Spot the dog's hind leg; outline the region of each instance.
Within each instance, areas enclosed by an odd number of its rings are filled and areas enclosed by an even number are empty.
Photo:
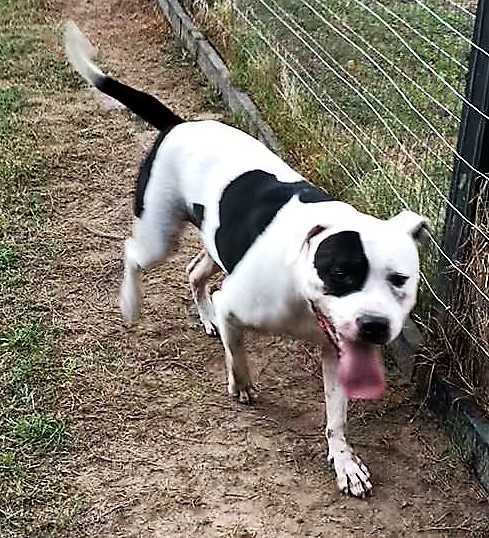
[[[194,301],[196,305],[200,319],[207,334],[211,336],[216,336],[216,329],[214,323],[215,318],[213,305],[209,295],[208,283],[208,279],[213,275],[220,271],[219,265],[218,267],[204,248],[187,266],[187,273],[189,280]]]
[[[250,376],[246,354],[243,344],[243,329],[240,327],[232,313],[226,306],[225,293],[221,290],[216,292],[212,295],[212,301],[214,305],[216,323],[225,351],[225,357],[228,380],[228,391],[231,396],[237,399],[241,403],[250,404],[255,400],[255,396],[253,387]]]
[[[132,237],[125,241],[124,264],[124,277],[121,285],[119,302],[122,315],[125,321],[130,324],[137,320],[140,312],[141,300],[142,295],[141,291],[140,274],[142,270],[146,270],[163,263],[177,243],[184,224],[183,218],[179,211],[171,207],[161,208],[156,212],[151,208],[145,209],[141,217],[135,220]]]

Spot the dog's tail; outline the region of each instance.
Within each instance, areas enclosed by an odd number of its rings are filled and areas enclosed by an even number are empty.
[[[148,123],[160,130],[167,130],[185,121],[178,116],[154,97],[117,81],[106,75],[92,60],[96,53],[96,49],[79,29],[73,21],[67,21],[65,28],[65,50],[68,58],[73,66],[88,83],[94,86],[99,90],[120,102]]]

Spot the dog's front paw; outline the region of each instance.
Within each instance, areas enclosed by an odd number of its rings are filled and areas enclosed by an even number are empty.
[[[338,489],[344,494],[364,498],[371,494],[372,486],[370,479],[370,474],[366,466],[359,457],[348,451],[338,452],[328,455],[328,461],[333,464],[336,473]]]
[[[228,385],[228,391],[231,396],[236,399],[240,403],[249,405],[253,404],[256,400],[256,393],[251,383],[241,384],[234,382],[230,382]]]

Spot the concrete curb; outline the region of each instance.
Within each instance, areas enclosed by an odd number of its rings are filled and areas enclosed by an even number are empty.
[[[218,52],[195,26],[186,11],[177,0],[157,0],[161,9],[172,27],[175,34],[196,62],[208,80],[221,94],[223,100],[232,112],[240,116],[248,124],[249,132],[275,152],[279,151],[280,145],[272,130],[262,118],[260,112],[247,94],[241,91],[232,84],[230,73]],[[433,375],[428,402],[429,407],[444,419],[448,430],[452,432],[457,443],[469,454],[477,476],[484,487],[489,491],[489,423],[471,406],[459,398],[447,383]],[[402,382],[412,382],[415,368],[415,355],[422,341],[421,334],[413,322],[409,320],[401,335],[389,348],[401,373]]]
[[[233,85],[230,73],[218,52],[199,30],[195,26],[187,13],[178,0],[158,0],[159,6],[173,29],[174,33],[193,58],[213,87],[217,89],[226,105],[246,122],[249,132],[275,152],[280,151],[280,145],[273,132],[262,118],[260,112],[247,94],[241,91]]]

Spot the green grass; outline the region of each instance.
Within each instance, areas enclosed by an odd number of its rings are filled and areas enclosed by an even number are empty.
[[[54,417],[41,414],[31,414],[11,421],[10,426],[11,435],[18,444],[32,448],[45,450],[62,445],[66,437],[66,428],[64,422]]]
[[[0,379],[3,389],[3,393],[6,397],[0,410],[0,438],[11,430],[12,421],[21,424],[25,417],[29,421],[39,412],[49,413],[58,386],[63,382],[64,378],[59,371],[59,367],[53,359],[54,347],[56,332],[52,327],[47,327],[37,320],[13,322],[0,336]]]
[[[0,510],[9,516],[0,521],[0,535],[5,536],[16,536],[35,525],[37,509],[50,503],[65,501],[57,496],[63,493],[64,487],[56,471],[57,461],[69,446],[69,435],[67,419],[57,405],[58,392],[70,378],[72,371],[57,363],[55,356],[56,350],[56,330],[34,318],[29,321],[12,321],[0,335],[0,384],[2,388],[2,404],[0,408]],[[34,316],[25,297],[15,305],[25,309],[22,317]],[[53,487],[56,482],[58,490]]]
[[[45,231],[49,224],[49,209],[45,203],[49,192],[47,180],[51,174],[51,164],[41,144],[39,126],[34,126],[32,119],[38,114],[36,101],[58,92],[78,88],[80,83],[68,68],[59,48],[59,28],[48,15],[48,3],[41,0],[0,0],[0,297],[0,479],[0,536],[7,537],[47,535],[66,525],[74,507],[73,501],[66,493],[66,484],[59,470],[64,455],[71,445],[68,416],[64,413],[61,397],[76,371],[76,360],[60,360],[57,345],[60,330],[53,326],[37,296],[39,280],[49,269],[58,247],[46,239]],[[48,524],[41,514],[50,514]]]
[[[0,243],[0,275],[5,275],[7,271],[11,271],[16,267],[18,260],[18,254],[17,250],[13,247],[6,244]]]
[[[17,87],[0,88],[0,140],[10,134],[15,123],[15,118],[17,113],[21,112],[25,105],[25,96],[21,89]]]
[[[356,49],[355,44],[376,61],[407,95],[424,116],[429,117],[438,129],[450,134],[457,127],[446,121],[445,114],[434,111],[431,101],[417,88],[398,72],[403,71],[420,86],[445,104],[449,110],[458,111],[459,100],[409,52],[405,45],[375,17],[354,1],[332,0],[319,7],[315,0],[308,0],[315,12],[299,0],[278,0],[275,4],[275,9],[327,62],[331,63],[330,54],[340,67],[334,66],[337,73],[342,67],[353,76],[341,75],[351,81],[356,79],[360,88],[373,94],[402,122],[419,134],[430,132],[424,121],[411,110],[383,73],[374,67],[367,55]],[[394,14],[388,13],[377,1],[366,4],[402,37],[423,61],[428,63],[453,86],[459,88],[462,79],[460,67],[396,20],[396,16],[405,20],[413,27],[429,38],[455,58],[463,63],[467,52],[466,46],[417,4],[406,2],[390,2],[384,5]],[[255,16],[267,29],[267,33],[287,51],[295,56],[313,75],[322,90],[333,97],[334,101],[347,115],[361,126],[383,130],[377,117],[365,104],[359,95],[353,91],[337,76],[297,37],[255,0],[249,4]],[[470,18],[460,18],[457,12],[446,8],[441,2],[435,2],[431,5],[436,8],[446,21],[470,36]],[[349,38],[350,42],[330,28],[327,22],[338,28]],[[403,134],[403,129],[394,120],[389,120],[394,129]],[[304,36],[294,23],[295,21],[309,37]],[[289,17],[278,11],[280,7],[286,11]]]

